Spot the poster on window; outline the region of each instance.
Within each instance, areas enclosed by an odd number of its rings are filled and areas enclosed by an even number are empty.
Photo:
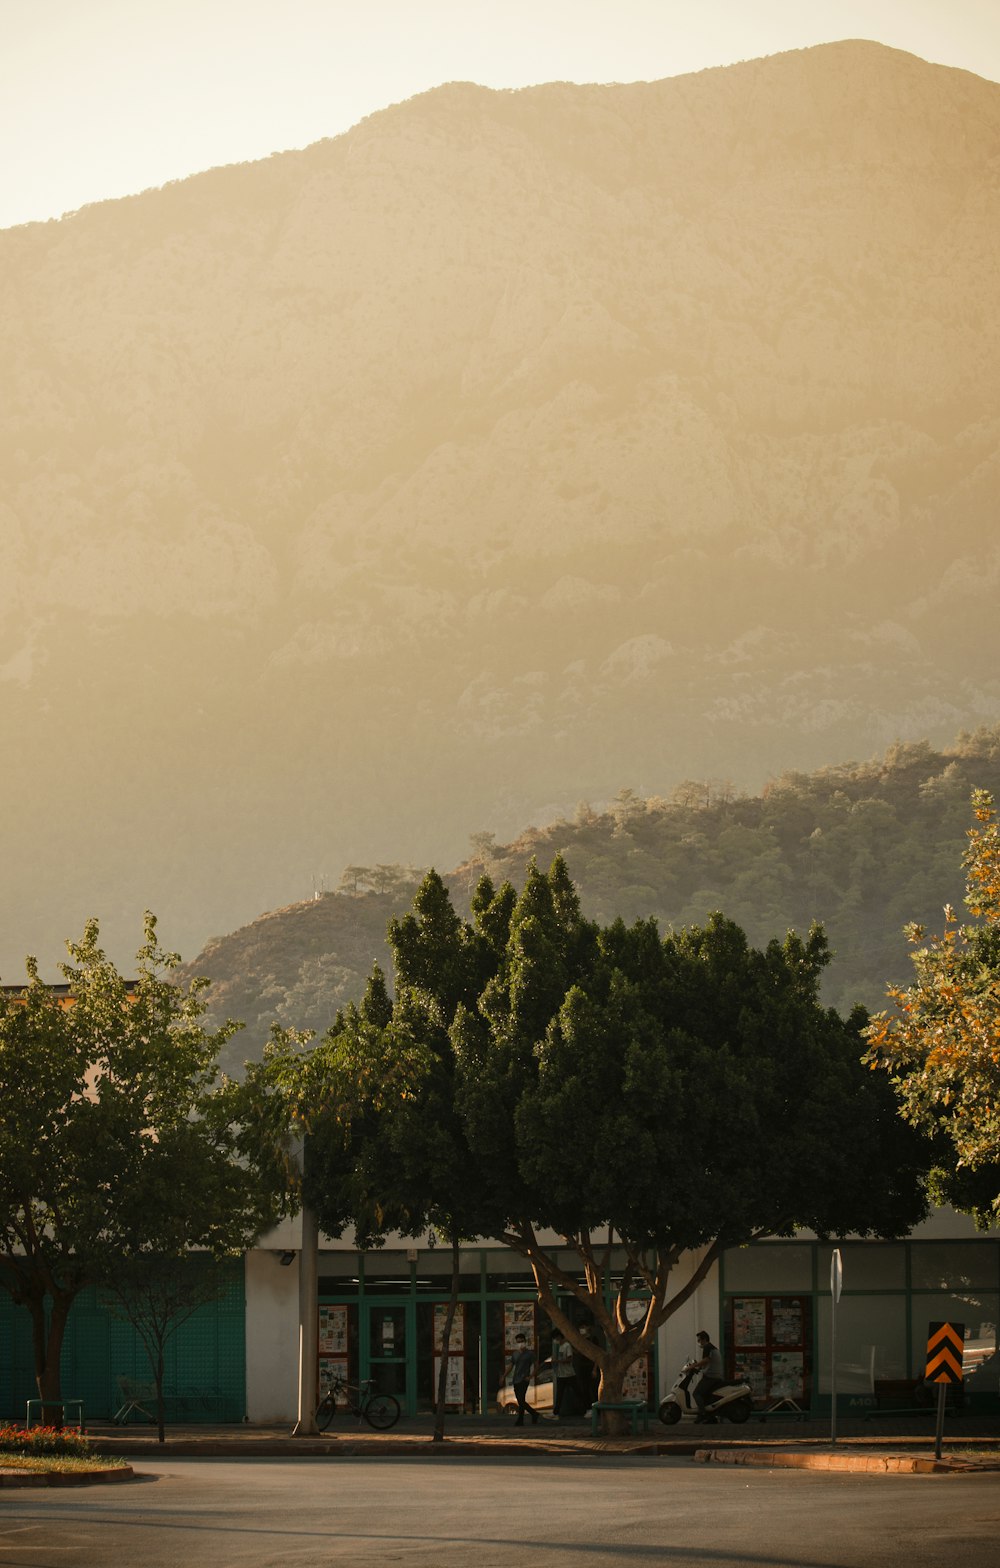
[[[463,1407],[465,1400],[465,1368],[463,1355],[450,1355],[448,1361],[445,1402],[449,1406]],[[436,1399],[442,1359],[440,1355],[435,1355],[433,1359],[433,1384],[434,1398]]]
[[[514,1301],[504,1303],[504,1343],[507,1351],[513,1351],[515,1347],[515,1340],[518,1335],[524,1334],[527,1348],[535,1348],[535,1304],[530,1301]]]
[[[735,1346],[763,1346],[767,1343],[766,1328],[766,1298],[736,1298],[733,1303],[733,1338]]]
[[[643,1355],[635,1360],[628,1369],[625,1375],[623,1383],[623,1395],[625,1399],[648,1401],[649,1385],[649,1355]]]
[[[348,1308],[345,1304],[340,1306],[323,1305],[319,1306],[319,1355],[348,1356]]]
[[[763,1400],[768,1397],[767,1353],[761,1352],[749,1351],[747,1352],[738,1352],[735,1358],[735,1374],[736,1378],[749,1384],[754,1400]]]
[[[803,1356],[801,1352],[776,1351],[772,1353],[771,1372],[771,1395],[778,1399],[789,1399],[799,1402],[803,1397]]]
[[[457,1303],[450,1334],[449,1347],[450,1352],[464,1352],[464,1329],[465,1307],[463,1303]],[[444,1328],[448,1310],[448,1304],[435,1304],[433,1324],[434,1352],[440,1352],[443,1346]]]
[[[335,1379],[339,1379],[346,1383],[348,1375],[348,1361],[346,1356],[340,1357],[320,1355],[318,1365],[318,1376],[319,1396],[324,1395]],[[338,1406],[346,1406],[348,1402],[346,1392],[342,1391],[337,1395],[336,1402]]]
[[[798,1345],[803,1344],[803,1306],[800,1298],[772,1298],[772,1341],[777,1344]]]

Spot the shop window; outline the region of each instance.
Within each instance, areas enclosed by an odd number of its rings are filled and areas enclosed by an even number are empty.
[[[499,1293],[522,1290],[536,1292],[537,1288],[533,1273],[527,1262],[516,1253],[508,1249],[490,1250],[486,1256],[486,1290],[491,1293]]]
[[[842,1296],[837,1309],[837,1395],[868,1401],[873,1400],[876,1382],[900,1380],[912,1375],[906,1365],[906,1295]],[[828,1293],[817,1298],[817,1355],[819,1392],[828,1395],[831,1391],[831,1297]],[[847,1267],[845,1262],[844,1275],[847,1280]]]
[[[360,1277],[358,1255],[353,1252],[341,1252],[335,1253],[321,1252],[318,1257],[319,1295],[335,1297],[358,1294]]]
[[[952,1290],[961,1287],[976,1285],[996,1289],[998,1265],[998,1242],[985,1239],[960,1242],[911,1243],[911,1285],[913,1289]]]
[[[421,1294],[450,1295],[452,1280],[450,1246],[433,1250],[424,1250],[419,1253],[416,1266],[416,1291]],[[459,1293],[480,1295],[481,1281],[478,1252],[465,1250],[460,1255]]]
[[[458,1304],[450,1338],[446,1410],[476,1412],[481,1406],[480,1308],[478,1303],[462,1302]],[[432,1410],[436,1406],[444,1321],[448,1303],[424,1301],[417,1304],[417,1408]]]
[[[726,1291],[747,1293],[812,1291],[812,1248],[810,1244],[783,1243],[762,1243],[727,1251],[724,1255],[724,1278]]]
[[[904,1289],[906,1284],[906,1250],[904,1244],[888,1244],[873,1242],[840,1243],[843,1271],[843,1289],[848,1291]],[[829,1254],[833,1247],[821,1246],[819,1250],[819,1280],[821,1289],[829,1289]]]
[[[996,1292],[982,1292],[971,1289],[943,1294],[914,1294],[911,1300],[911,1317],[914,1366],[912,1375],[919,1376],[924,1370],[929,1327],[932,1322],[949,1322],[964,1325],[963,1376],[969,1392],[997,1394],[1000,1383],[1000,1360],[997,1353],[998,1296]]]
[[[320,1303],[319,1308],[318,1347],[318,1375],[319,1393],[323,1392],[336,1376],[356,1385],[358,1379],[358,1307],[353,1304],[336,1304]],[[338,1402],[346,1405],[346,1395],[342,1395]]]
[[[400,1251],[373,1252],[362,1254],[365,1290],[368,1295],[398,1295],[411,1293],[411,1265],[405,1253]]]
[[[754,1296],[730,1297],[726,1351],[727,1376],[746,1378],[757,1402],[770,1404],[779,1401],[790,1401],[801,1407],[808,1405],[811,1377],[811,1313],[809,1296]]]

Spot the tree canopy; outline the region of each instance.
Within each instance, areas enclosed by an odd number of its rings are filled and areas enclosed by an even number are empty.
[[[922,1140],[899,1119],[889,1084],[861,1067],[863,1014],[844,1020],[817,1002],[818,981],[829,954],[819,929],[755,950],[734,923],[716,915],[705,926],[662,938],[653,921],[601,926],[584,918],[564,862],[558,856],[547,874],[531,865],[520,895],[483,877],[473,898],[472,922],[460,920],[437,873],[426,876],[410,914],[390,925],[396,999],[376,972],[362,1005],[346,1009],[303,1067],[301,1098],[310,1108],[305,1187],[326,1232],[336,1235],[353,1222],[361,1245],[379,1241],[391,1228],[415,1235],[434,1217],[450,1232],[497,1237],[530,1262],[544,1309],[573,1345],[600,1365],[606,1397],[614,1397],[632,1360],[651,1345],[656,1329],[691,1293],[723,1248],[807,1225],[822,1234],[902,1234],[925,1213]],[[599,1326],[599,1339],[587,1341],[559,1302],[568,1295]],[[694,1270],[671,1293],[671,1275],[684,1253],[694,1253]],[[616,1249],[628,1262],[614,1287],[610,1275]],[[559,1262],[565,1248],[577,1257],[571,1269]]]
[[[972,804],[977,825],[969,831],[969,845],[963,860],[967,877],[965,904],[974,921],[962,924],[953,908],[946,906],[944,931],[928,940],[925,926],[913,923],[904,932],[917,949],[911,956],[917,979],[909,988],[889,987],[895,1011],[878,1014],[867,1030],[870,1064],[887,1069],[907,1120],[936,1136],[941,1162],[934,1179],[935,1194],[974,1214],[984,1227],[1000,1219],[1000,834],[992,796],[982,789],[973,793]]]
[[[97,921],[88,922],[81,942],[68,944],[71,963],[60,966],[69,991],[62,999],[40,980],[34,959],[28,959],[28,985],[0,1003],[0,1098],[5,1109],[0,1128],[0,1285],[31,1313],[36,1377],[42,1399],[59,1399],[59,1351],[70,1307],[83,1286],[113,1279],[122,1258],[180,1259],[191,1246],[220,1255],[244,1250],[269,1220],[272,1202],[237,1154],[216,1072],[219,1049],[236,1025],[209,1032],[203,1025],[203,980],[179,986],[169,978],[180,960],[159,946],[154,917],[147,915],[133,982],[122,976],[100,947]]]

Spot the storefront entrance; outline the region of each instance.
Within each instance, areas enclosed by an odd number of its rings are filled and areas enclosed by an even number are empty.
[[[443,1250],[413,1249],[408,1253],[385,1251],[374,1253],[324,1253],[320,1257],[319,1350],[319,1386],[325,1388],[335,1373],[352,1383],[371,1377],[380,1391],[396,1396],[407,1415],[432,1410],[436,1405],[444,1323],[450,1284],[450,1260]],[[551,1323],[538,1304],[534,1278],[524,1262],[506,1249],[468,1249],[463,1250],[458,1308],[451,1331],[446,1386],[446,1409],[456,1413],[491,1413],[509,1403],[502,1392],[517,1334],[523,1332],[538,1361],[540,1407],[551,1406]],[[629,1392],[638,1397],[654,1397],[656,1388],[654,1355],[637,1362]],[[574,1316],[577,1309],[567,1297],[566,1309]],[[575,1266],[567,1255],[565,1267]]]
[[[407,1348],[413,1343],[415,1303],[411,1302],[401,1303],[390,1299],[383,1302],[367,1302],[365,1308],[367,1323],[367,1376],[373,1380],[378,1391],[394,1395],[405,1409],[412,1408],[413,1394],[408,1373],[411,1363]]]

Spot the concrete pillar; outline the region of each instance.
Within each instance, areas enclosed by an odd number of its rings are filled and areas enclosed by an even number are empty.
[[[301,1248],[299,1254],[299,1363],[298,1418],[292,1434],[308,1436],[316,1434],[315,1411],[317,1402],[318,1286],[318,1224],[315,1212],[304,1203],[301,1215]]]

